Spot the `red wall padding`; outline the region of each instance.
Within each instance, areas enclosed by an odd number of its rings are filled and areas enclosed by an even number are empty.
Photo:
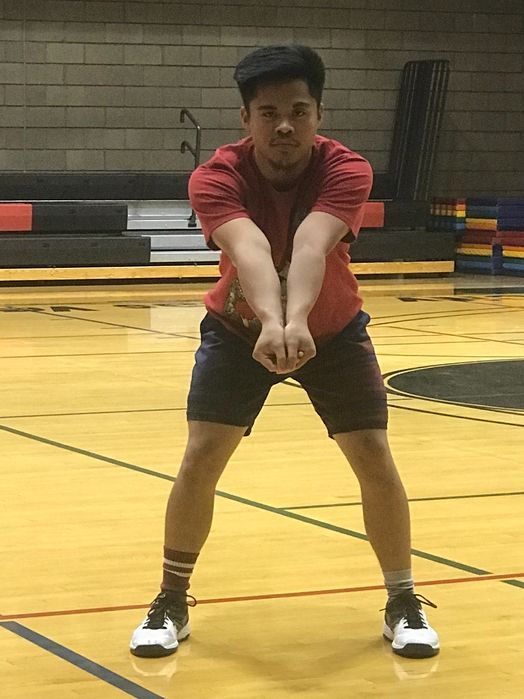
[[[365,205],[364,217],[363,219],[362,228],[384,228],[384,202],[367,202]]]
[[[9,232],[32,231],[32,204],[6,203],[0,203],[0,232]]]

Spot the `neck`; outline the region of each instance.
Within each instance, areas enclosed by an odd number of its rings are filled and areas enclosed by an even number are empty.
[[[280,164],[272,162],[262,157],[255,149],[254,154],[255,162],[260,172],[265,179],[269,181],[274,188],[281,191],[293,188],[307,168],[311,157],[311,152],[302,160],[294,164],[280,166]]]

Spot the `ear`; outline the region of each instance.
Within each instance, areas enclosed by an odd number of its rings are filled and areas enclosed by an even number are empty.
[[[317,113],[319,123],[319,125],[322,121],[324,113],[324,104],[321,102],[318,106],[318,115]]]
[[[249,130],[249,113],[245,106],[242,106],[240,110],[240,115],[241,123],[243,127],[245,130]]]

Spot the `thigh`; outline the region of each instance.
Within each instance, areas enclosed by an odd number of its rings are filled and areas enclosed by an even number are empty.
[[[272,386],[278,379],[252,358],[252,348],[244,340],[228,330],[216,319],[208,315],[201,322],[201,344],[196,353],[188,399],[187,416],[189,421],[200,421],[218,423],[245,427],[248,434]]]
[[[306,390],[315,409],[323,421],[330,435],[368,429],[385,429],[387,425],[387,404],[385,387],[372,343],[366,328],[370,318],[367,314],[361,311],[351,323],[329,342],[319,348],[316,357],[301,368],[294,376]]]

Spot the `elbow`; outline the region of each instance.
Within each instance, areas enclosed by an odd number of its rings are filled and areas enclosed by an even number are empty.
[[[265,264],[265,260],[272,261],[271,250],[268,240],[264,238],[265,239],[260,241],[240,242],[234,245],[228,246],[227,250],[224,250],[237,270],[242,269],[251,268],[255,260],[261,264]]]
[[[319,246],[318,244],[308,243],[295,244],[293,248],[293,258],[301,258],[309,264],[324,264],[326,258],[330,251],[326,246]]]

